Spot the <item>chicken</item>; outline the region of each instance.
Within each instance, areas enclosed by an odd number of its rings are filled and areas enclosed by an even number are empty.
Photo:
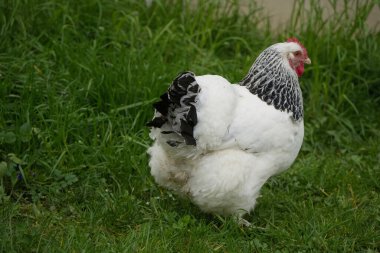
[[[153,120],[146,124],[151,127],[150,136],[155,142],[149,149],[151,174],[159,185],[174,191],[180,195],[189,197],[202,211],[226,216],[233,215],[243,224],[249,224],[241,216],[253,210],[261,187],[272,176],[289,168],[294,161],[302,145],[304,133],[303,114],[303,101],[298,79],[304,72],[304,64],[311,64],[307,52],[303,45],[295,38],[289,38],[287,42],[275,44],[264,50],[256,60],[246,76],[239,84],[232,84],[223,77],[215,75],[196,76],[193,72],[185,72],[179,75],[170,86],[167,92],[162,95],[160,101],[154,104],[155,112]]]

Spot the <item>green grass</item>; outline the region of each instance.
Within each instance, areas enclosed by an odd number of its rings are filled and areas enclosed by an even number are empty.
[[[202,3],[196,9],[182,1],[156,1],[150,9],[141,1],[92,0],[80,1],[5,0],[0,3],[0,250],[4,252],[325,252],[376,252],[380,251],[380,84],[380,34],[366,28],[364,20],[377,1],[362,1],[353,16],[347,15],[356,2],[345,1],[346,7],[327,21],[322,20],[323,11],[314,0],[311,11],[301,11],[299,2],[295,5],[292,20],[285,31],[278,33],[270,32],[266,18],[255,4],[247,15],[239,15],[238,0],[224,6],[215,2]],[[151,142],[144,124],[152,117],[151,102],[166,89],[178,72],[191,69],[198,74],[214,73],[225,76],[232,82],[239,82],[250,67],[254,59],[265,47],[294,35],[305,44],[313,63],[306,70],[301,82],[304,95],[306,135],[302,151],[293,167],[288,171],[271,179],[264,187],[255,210],[248,218],[253,224],[253,228],[240,228],[232,219],[203,214],[187,200],[183,200],[156,185],[149,173],[146,150]]]

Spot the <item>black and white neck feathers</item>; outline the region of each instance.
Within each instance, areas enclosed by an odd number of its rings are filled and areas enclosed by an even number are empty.
[[[240,82],[240,85],[244,86],[253,94],[258,96],[258,97],[269,105],[273,105],[277,109],[282,111],[291,112],[294,120],[302,120],[303,116],[303,103],[302,94],[296,73],[289,67],[281,54],[273,47],[268,48],[261,53],[254,63],[246,77]]]

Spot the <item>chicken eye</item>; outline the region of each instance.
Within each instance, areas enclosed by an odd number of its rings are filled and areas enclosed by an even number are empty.
[[[301,52],[299,51],[297,51],[293,54],[296,56],[301,56]]]

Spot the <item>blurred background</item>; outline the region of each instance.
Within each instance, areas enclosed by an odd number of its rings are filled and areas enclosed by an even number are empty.
[[[270,17],[270,21],[272,26],[278,28],[284,28],[286,23],[290,21],[292,10],[294,6],[297,2],[296,0],[283,0],[285,1],[271,0],[266,1],[264,0],[256,1],[257,5],[262,7],[265,14]],[[374,5],[365,20],[367,27],[376,31],[379,31],[380,27],[380,10],[379,5]],[[334,3],[334,1],[325,0],[321,0],[317,3],[324,9],[323,14],[323,18],[327,18],[334,15],[334,8],[331,3]],[[352,18],[355,14],[356,4],[360,4],[360,2],[356,3],[353,1],[336,1],[336,9],[338,12],[344,10],[344,5],[346,4],[350,5],[350,9],[349,14]],[[313,5],[313,1],[304,1],[303,4],[305,9],[310,9]],[[249,1],[242,1],[241,5],[243,10],[249,7]]]

